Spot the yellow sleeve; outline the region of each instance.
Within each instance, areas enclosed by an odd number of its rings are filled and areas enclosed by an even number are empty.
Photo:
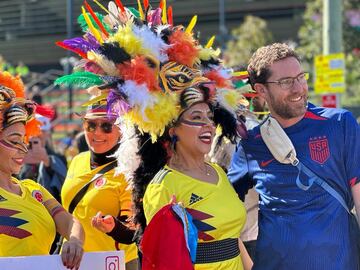
[[[173,195],[163,183],[159,184],[149,184],[144,195],[143,206],[147,223],[148,225],[152,218],[163,206],[169,204],[172,195]]]
[[[127,216],[131,216],[131,212],[132,194],[126,181],[124,176],[122,174],[122,179],[120,187],[119,199],[120,211],[119,215],[122,216],[126,215]]]
[[[33,195],[34,196],[35,196],[34,192],[39,191],[41,192],[42,197],[42,201],[43,203],[51,199],[57,200],[48,192],[48,190],[39,184],[32,180],[28,179],[24,180],[19,182],[28,188]]]

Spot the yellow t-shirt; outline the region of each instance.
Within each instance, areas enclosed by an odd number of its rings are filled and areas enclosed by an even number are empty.
[[[229,238],[239,238],[241,230],[245,223],[246,219],[246,210],[232,186],[223,170],[215,164],[211,164],[218,174],[218,184],[213,184],[198,180],[166,166],[160,171],[157,174],[147,188],[144,197],[143,205],[147,223],[149,223],[153,216],[165,205],[169,203],[172,195],[176,196],[177,202],[182,202],[184,206],[190,213],[197,222],[198,234],[198,242],[206,242],[217,241]],[[204,264],[195,264],[195,270],[211,269],[242,270],[243,268],[240,255],[235,258],[219,262]]]
[[[114,239],[106,234],[91,226],[91,218],[96,215],[99,210],[105,215],[110,215],[117,217],[121,211],[121,215],[129,215],[131,207],[131,192],[127,190],[128,186],[122,174],[114,177],[115,168],[105,173],[101,178],[91,183],[86,193],[77,205],[73,214],[80,222],[84,228],[85,234],[84,251],[88,252],[93,251],[103,251],[124,250],[126,263],[137,258],[137,249],[135,244],[127,245],[116,243]],[[65,209],[69,209],[69,205],[73,198],[84,185],[91,180],[95,172],[99,171],[103,166],[99,167],[94,170],[90,169],[90,151],[75,156],[70,165],[61,193],[62,202]]]
[[[20,181],[12,177],[12,181],[19,184],[22,192],[22,195],[17,195],[0,188],[0,256],[4,257],[17,256],[44,255],[48,255],[55,236],[56,230],[55,223],[48,211],[42,203],[50,199],[54,199],[52,195],[43,187],[37,183],[31,180],[26,180]]]

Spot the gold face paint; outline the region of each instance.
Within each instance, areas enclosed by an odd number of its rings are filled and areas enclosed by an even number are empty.
[[[27,145],[23,142],[18,142],[11,140],[7,138],[0,140],[0,145],[4,146],[6,148],[13,150],[18,150],[24,153],[27,153],[28,151]],[[14,134],[9,134],[12,135],[16,135]]]
[[[213,114],[212,113],[208,111],[194,110],[186,118],[182,117],[178,120],[179,123],[187,126],[196,127],[202,127],[208,125],[214,125],[213,116]]]

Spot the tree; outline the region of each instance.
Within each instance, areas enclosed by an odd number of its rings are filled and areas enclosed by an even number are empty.
[[[346,91],[342,96],[342,105],[349,106],[359,106],[360,102],[360,76],[359,72],[360,68],[360,55],[359,51],[360,45],[360,23],[356,16],[360,16],[360,1],[356,0],[343,0],[343,45],[346,63]],[[314,56],[322,54],[322,20],[323,0],[312,0],[307,2],[306,10],[303,17],[305,22],[299,31],[299,47],[296,49],[303,58],[306,65],[312,67]]]
[[[224,57],[225,61],[228,66],[245,66],[250,58],[257,48],[268,44],[272,42],[273,38],[272,33],[268,30],[266,21],[258,17],[252,16],[246,16],[244,22],[240,26],[236,28],[231,31],[232,39],[227,44],[227,48],[224,53]]]

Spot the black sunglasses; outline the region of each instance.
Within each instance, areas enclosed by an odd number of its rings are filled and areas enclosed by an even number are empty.
[[[95,132],[96,128],[99,126],[102,131],[103,132],[108,134],[112,132],[114,124],[113,122],[102,122],[98,123],[93,121],[85,121],[84,124],[85,130],[88,132]]]

